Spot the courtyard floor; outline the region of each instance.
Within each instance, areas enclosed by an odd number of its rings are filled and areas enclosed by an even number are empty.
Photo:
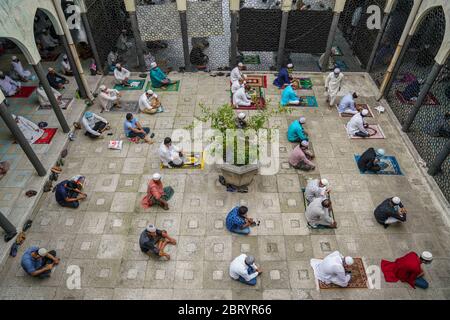
[[[130,144],[125,138],[123,150],[115,151],[107,149],[109,139],[91,141],[78,130],[75,142],[69,142],[69,152],[59,181],[77,174],[85,174],[88,197],[77,210],[61,208],[56,202],[52,192],[44,193],[33,217],[33,224],[16,258],[9,257],[0,270],[0,299],[314,299],[450,299],[450,250],[449,233],[444,211],[436,201],[431,189],[404,143],[390,113],[376,114],[375,86],[369,77],[362,73],[347,74],[343,94],[354,89],[361,97],[359,102],[370,104],[375,116],[367,121],[381,126],[386,140],[349,140],[344,127],[349,118],[340,118],[336,110],[327,108],[324,95],[324,75],[319,73],[301,74],[313,78],[313,91],[304,91],[305,95],[316,95],[319,108],[297,108],[289,115],[272,118],[270,125],[280,127],[280,167],[277,175],[257,176],[246,194],[227,192],[218,181],[219,173],[215,167],[207,165],[203,170],[160,169],[157,151],[162,140],[174,131],[190,124],[199,113],[199,103],[216,106],[229,102],[229,77],[212,77],[205,73],[171,73],[170,78],[181,81],[179,92],[158,92],[166,112],[154,115],[137,114],[140,122],[156,133],[154,145]],[[381,273],[377,289],[360,289],[318,290],[309,261],[313,258],[323,258],[334,250],[363,259],[366,268],[380,265],[381,259],[393,260],[411,251],[430,250],[435,257],[434,262],[425,268],[426,278],[430,283],[429,290],[413,289],[402,283],[386,283]],[[331,197],[338,226],[336,230],[311,230],[306,225],[301,189],[309,177],[322,177],[330,180],[332,191]],[[285,133],[289,124],[301,115],[307,118],[306,128],[316,155],[316,169],[308,174],[289,167],[288,156],[294,145],[288,142]],[[25,249],[33,245],[56,249],[62,260],[50,279],[39,280],[26,276],[20,265],[20,257]],[[360,175],[353,157],[369,147],[381,147],[396,157],[404,176]],[[149,257],[140,252],[138,241],[140,233],[150,223],[167,230],[179,243],[175,246],[169,246],[167,251],[173,258],[169,261]],[[162,172],[164,185],[173,187],[175,191],[168,212],[158,208],[142,209],[140,205],[148,180],[154,172]],[[228,270],[230,261],[242,253],[252,254],[264,271],[254,288],[229,279]],[[408,222],[385,229],[376,223],[372,211],[382,200],[398,195],[408,210]],[[238,204],[249,206],[249,216],[262,220],[260,226],[252,229],[251,236],[230,235],[223,224],[228,211]],[[102,113],[112,123],[112,138],[124,139],[122,125],[126,112]],[[81,267],[81,290],[70,290],[67,286],[67,268],[72,265]],[[273,74],[268,75],[266,94],[272,108],[279,103],[279,90],[272,86]],[[121,101],[136,103],[142,91],[126,91]],[[112,85],[112,76],[106,76],[103,83]],[[91,109],[99,113],[98,102]]]

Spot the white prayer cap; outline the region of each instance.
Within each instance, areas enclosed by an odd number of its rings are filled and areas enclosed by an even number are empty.
[[[47,32],[47,29],[43,29],[42,31],[43,33]]]
[[[11,56],[13,57],[10,59],[15,60],[17,59],[17,56]]]
[[[327,186],[329,185],[329,181],[328,180],[324,178],[325,179],[321,179],[320,181],[322,185]]]
[[[352,257],[348,256],[347,255],[344,259],[346,265],[349,266],[353,265],[354,261],[354,259]]]
[[[289,63],[288,65],[287,63],[287,68],[292,68],[295,66],[291,63]]]
[[[333,72],[337,74],[341,72],[342,71],[338,68],[335,68],[334,70],[335,71]]]
[[[393,197],[392,200],[393,203],[397,205],[401,203],[401,199],[398,197]]]
[[[433,256],[431,252],[427,251],[423,251],[425,252],[422,252],[421,257],[424,260],[430,262],[433,260]]]
[[[65,53],[63,56],[63,59],[67,59],[68,57]]]
[[[157,63],[156,62],[152,62],[151,64],[151,68],[153,68],[157,67]]]
[[[156,228],[153,224],[149,224],[146,228],[146,231],[151,232],[156,232]]]
[[[248,265],[253,265],[255,262],[255,258],[252,256],[250,255],[245,258],[245,263]]]
[[[381,148],[380,148],[376,150],[376,154],[379,156],[384,156],[385,154],[385,150]]]
[[[367,116],[369,113],[370,112],[366,109],[363,109],[361,113],[363,116]]]
[[[4,75],[4,72],[0,70],[0,76]]]
[[[146,94],[147,93],[149,95],[153,95],[154,94],[153,90],[147,90]]]
[[[245,74],[243,74],[242,77],[243,79],[247,79],[247,75]]]
[[[306,122],[306,118],[304,117],[300,117],[299,120],[300,123],[303,124]]]
[[[153,173],[152,179],[155,180],[160,180],[161,179],[161,175],[159,173],[155,173],[154,175]]]
[[[54,71],[54,68],[50,67],[49,66],[48,71]]]
[[[238,67],[242,67],[245,65],[241,62],[239,62],[238,65]]]
[[[44,248],[40,248],[38,251],[38,255],[42,257],[44,257],[48,254],[48,250]]]
[[[244,112],[240,112],[238,115],[238,118],[242,120],[243,119],[245,119],[246,115]]]
[[[105,85],[101,85],[99,88],[100,91],[102,91],[106,90],[106,86]]]
[[[302,142],[301,140],[301,145],[305,147],[308,147],[309,146],[309,142],[307,140],[303,140]]]
[[[121,65],[122,64],[118,63],[116,65],[117,68],[121,67]]]

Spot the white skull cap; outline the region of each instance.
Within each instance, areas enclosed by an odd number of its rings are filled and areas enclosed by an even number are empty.
[[[295,66],[291,63],[290,63],[288,64],[287,65],[288,68],[292,68]]]
[[[156,228],[153,224],[149,224],[146,228],[146,231],[151,232],[156,232]]]
[[[116,65],[117,68],[121,67],[121,65],[122,64],[118,63]]]
[[[344,259],[346,265],[350,266],[353,265],[354,261],[354,259],[352,257],[348,256],[347,255]]]
[[[302,142],[301,140],[301,145],[306,147],[309,146],[309,142],[307,140],[303,140]]]
[[[15,60],[17,59],[17,56],[11,56],[13,57],[10,59]]]
[[[365,116],[369,114],[369,111],[367,109],[363,109],[361,113],[364,117]]]
[[[65,53],[63,56],[63,59],[67,59],[68,57]]]
[[[303,124],[306,122],[306,118],[304,117],[300,117],[299,120],[300,123]]]
[[[422,251],[421,258],[426,261],[431,261],[433,260],[433,256],[431,252],[427,251],[424,251],[423,253]]]
[[[105,85],[101,85],[99,88],[101,92],[102,91],[106,90],[106,86]]]
[[[45,248],[40,248],[38,251],[38,255],[42,257],[44,257],[48,254],[48,250]]]
[[[147,92],[146,93],[150,95],[153,95],[154,94],[153,90],[147,90]]]
[[[245,119],[246,115],[244,112],[240,112],[238,115],[238,118],[241,119]]]
[[[339,73],[342,71],[338,68],[335,68],[334,71],[334,73]]]
[[[161,175],[159,173],[155,173],[154,175],[153,173],[152,179],[155,180],[160,180],[161,179]]]
[[[157,67],[157,63],[156,62],[152,62],[151,64],[151,68],[153,68]]]
[[[401,199],[398,197],[393,197],[392,200],[393,203],[397,205],[401,203]]]
[[[320,181],[322,185],[327,186],[329,185],[329,181],[326,179],[324,178],[320,180]]]
[[[243,67],[245,65],[241,62],[239,62],[238,65],[239,67]]]

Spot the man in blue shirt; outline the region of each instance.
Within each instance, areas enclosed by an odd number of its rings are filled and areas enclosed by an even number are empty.
[[[148,135],[150,132],[150,128],[146,127],[142,127],[137,118],[134,118],[132,114],[131,113],[127,113],[125,122],[124,123],[124,129],[125,135],[129,138],[133,138],[137,137],[144,140],[149,144],[151,144],[154,142],[151,140],[154,136],[154,132],[150,136]]]
[[[56,201],[62,206],[65,207],[73,208],[75,209],[79,207],[79,201],[84,199],[88,196],[80,190],[81,187],[77,185],[74,181],[69,180],[65,180],[56,185],[55,194]]]
[[[301,100],[298,96],[295,91],[299,89],[299,82],[295,80],[290,85],[286,86],[286,88],[282,91],[281,100],[281,106],[296,105],[300,105],[301,101]]]
[[[355,114],[359,112],[356,107],[354,99],[358,98],[358,96],[355,91],[354,93],[350,93],[344,96],[340,102],[339,106],[338,107],[338,111],[341,115],[341,113]]]
[[[47,249],[34,246],[32,246],[25,251],[22,257],[21,261],[21,265],[25,272],[31,276],[41,278],[41,279],[50,277],[52,268],[60,263],[60,259],[56,257],[56,250],[48,251]]]
[[[293,122],[292,122],[288,129],[287,135],[288,141],[293,142],[297,142],[308,141],[309,139],[307,135],[304,130],[303,126],[302,126],[306,121],[307,120],[303,117],[302,117],[297,120]]]
[[[292,79],[289,74],[289,71],[293,69],[293,64],[290,63],[286,66],[288,67],[282,67],[279,72],[277,77],[274,81],[273,84],[279,88],[281,89],[282,88],[286,85],[289,85]]]
[[[235,233],[247,235],[250,233],[250,226],[255,226],[256,222],[251,218],[247,217],[248,208],[245,206],[236,206],[229,212],[226,218],[226,226],[229,231]]]

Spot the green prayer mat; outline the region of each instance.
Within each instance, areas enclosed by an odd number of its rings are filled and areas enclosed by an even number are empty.
[[[313,86],[312,82],[310,78],[300,78],[300,85],[302,89],[311,89]]]
[[[260,61],[260,56],[258,55],[244,55],[242,63],[243,62],[245,64],[254,64],[254,65],[262,63]]]
[[[317,100],[315,96],[300,96],[300,97],[302,100],[301,104],[299,106],[289,105],[289,107],[314,107],[314,108],[318,107],[318,105]]]
[[[135,84],[139,83],[138,85],[134,86],[133,85],[128,87],[117,84],[114,87],[115,90],[122,91],[126,91],[141,90],[143,89],[145,82],[145,80],[139,79],[131,79],[127,82],[130,84]]]
[[[180,83],[180,81],[178,81],[172,84],[166,86],[165,85],[166,89],[156,88],[153,87],[150,81],[147,83],[146,90],[146,91],[151,89],[152,90],[156,92],[174,92],[179,91]]]

